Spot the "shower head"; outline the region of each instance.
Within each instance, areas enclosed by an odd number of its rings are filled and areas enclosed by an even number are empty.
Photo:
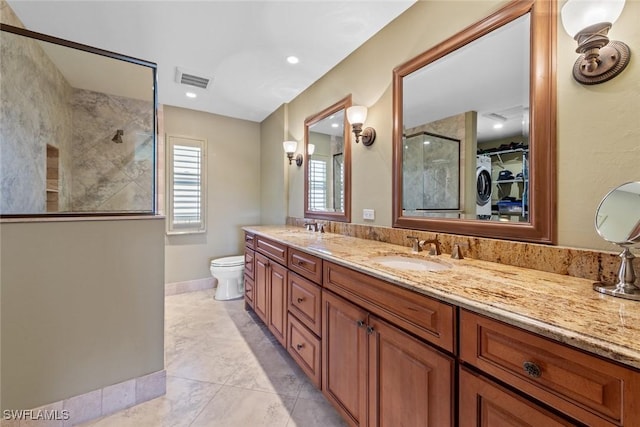
[[[123,143],[122,136],[124,135],[124,131],[122,129],[118,129],[115,135],[112,139],[113,142],[118,143]]]

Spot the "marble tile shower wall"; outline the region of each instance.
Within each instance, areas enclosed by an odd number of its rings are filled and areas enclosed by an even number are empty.
[[[403,160],[403,188],[408,189],[405,193],[403,204],[403,209],[421,209],[438,204],[437,200],[430,199],[429,192],[424,191],[425,183],[425,147],[423,138],[413,137],[415,138],[406,138]],[[414,135],[419,133],[427,132],[460,140],[461,159],[464,165],[464,143],[466,136],[466,129],[465,125],[466,115],[464,113],[405,130],[405,135]],[[445,192],[444,198],[448,200],[452,197],[457,198],[457,193],[449,194]],[[447,188],[446,184],[439,188]]]
[[[152,116],[153,106],[151,102],[132,99],[85,90],[75,89],[71,101],[73,116],[72,172],[72,210],[77,211],[115,211],[119,210],[136,211],[151,210],[153,198],[153,129]],[[111,140],[119,129],[124,130],[123,143],[116,143]]]
[[[599,251],[493,239],[385,227],[325,221],[327,231],[338,234],[409,247],[408,236],[415,236],[423,240],[437,237],[441,244],[443,253],[450,254],[455,243],[469,244],[463,249],[464,257],[565,275],[616,284],[620,260],[618,254]],[[287,217],[286,224],[301,227],[310,220],[302,218]],[[634,259],[635,270],[640,272],[640,256]],[[636,282],[640,286],[640,276]]]
[[[0,180],[0,208],[3,214],[41,213],[46,211],[46,145],[49,144],[59,149],[59,185],[62,189],[59,195],[59,203],[62,208],[69,205],[70,194],[69,187],[71,158],[70,154],[72,113],[68,103],[71,96],[72,88],[45,53],[38,42],[8,33],[3,33],[0,45],[2,86],[0,93],[0,115],[2,122],[0,129],[0,168],[2,172]],[[3,7],[3,17],[7,12]]]

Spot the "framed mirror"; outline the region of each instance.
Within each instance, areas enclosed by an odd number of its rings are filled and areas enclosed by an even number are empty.
[[[305,189],[304,195],[305,209],[305,218],[322,219],[343,222],[350,222],[351,218],[351,141],[349,129],[346,118],[346,109],[351,106],[351,94],[315,115],[308,117],[305,121],[305,159],[304,163]]]
[[[393,72],[393,227],[545,243],[555,243],[556,156],[555,151],[555,125],[556,107],[555,84],[556,2],[528,0],[511,2],[491,15],[398,67]],[[417,135],[432,135],[459,142],[458,164],[452,157],[433,150],[438,146]],[[440,199],[437,204],[426,202]]]
[[[0,66],[0,100],[2,108],[0,132],[0,216],[4,218],[27,217],[110,215],[154,215],[156,210],[156,64],[3,24],[0,28],[2,59]]]

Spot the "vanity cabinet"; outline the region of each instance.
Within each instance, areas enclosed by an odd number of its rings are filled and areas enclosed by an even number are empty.
[[[558,427],[565,426],[578,426],[578,424],[565,420],[530,401],[486,378],[465,368],[461,368],[459,376],[459,427],[513,426],[511,427],[530,426]]]
[[[289,270],[287,293],[288,326],[287,345],[287,350],[316,387],[321,388],[321,295],[322,259],[295,249],[289,248],[288,264]]]
[[[455,359],[445,352],[455,352],[455,307],[425,296],[390,284],[384,281],[324,260],[323,267],[322,314],[323,362],[323,392],[352,426],[392,427],[397,426],[452,426],[454,422],[454,397]],[[439,350],[433,344],[446,351]]]
[[[356,305],[326,290],[323,293],[323,392],[352,426],[392,427],[397,426],[453,426],[453,409],[454,405],[453,386],[455,362],[452,358]]]
[[[461,337],[460,360],[495,378],[534,400],[541,402],[580,424],[592,426],[640,426],[640,405],[637,400],[640,395],[640,373],[630,369],[521,329],[462,309],[460,317],[460,331]],[[461,381],[461,390],[465,385]]]
[[[256,249],[255,258],[255,280],[253,285],[254,311],[265,323],[274,336],[282,345],[286,347],[287,321],[286,297],[287,293],[287,278],[288,272],[286,266],[287,246],[256,235],[255,244]]]
[[[245,307],[254,307],[254,289],[255,285],[254,282],[255,276],[254,272],[255,266],[255,257],[254,244],[255,236],[250,233],[245,233],[245,251],[244,256],[245,260],[244,273],[244,291]]]

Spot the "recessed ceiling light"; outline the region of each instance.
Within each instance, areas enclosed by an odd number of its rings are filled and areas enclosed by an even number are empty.
[[[186,92],[185,96],[186,95],[189,98],[196,98],[197,96],[197,94],[193,92]]]
[[[495,129],[499,129],[503,128],[503,124],[501,123],[496,123],[498,124],[494,124],[493,127]]]
[[[339,124],[337,123],[332,123],[331,127],[336,128],[340,127],[339,126]]]
[[[288,56],[286,59],[288,63],[293,64],[297,64],[299,62],[299,58],[295,56]]]
[[[429,142],[431,141],[427,140],[423,142],[424,145],[428,145],[431,143]]]

